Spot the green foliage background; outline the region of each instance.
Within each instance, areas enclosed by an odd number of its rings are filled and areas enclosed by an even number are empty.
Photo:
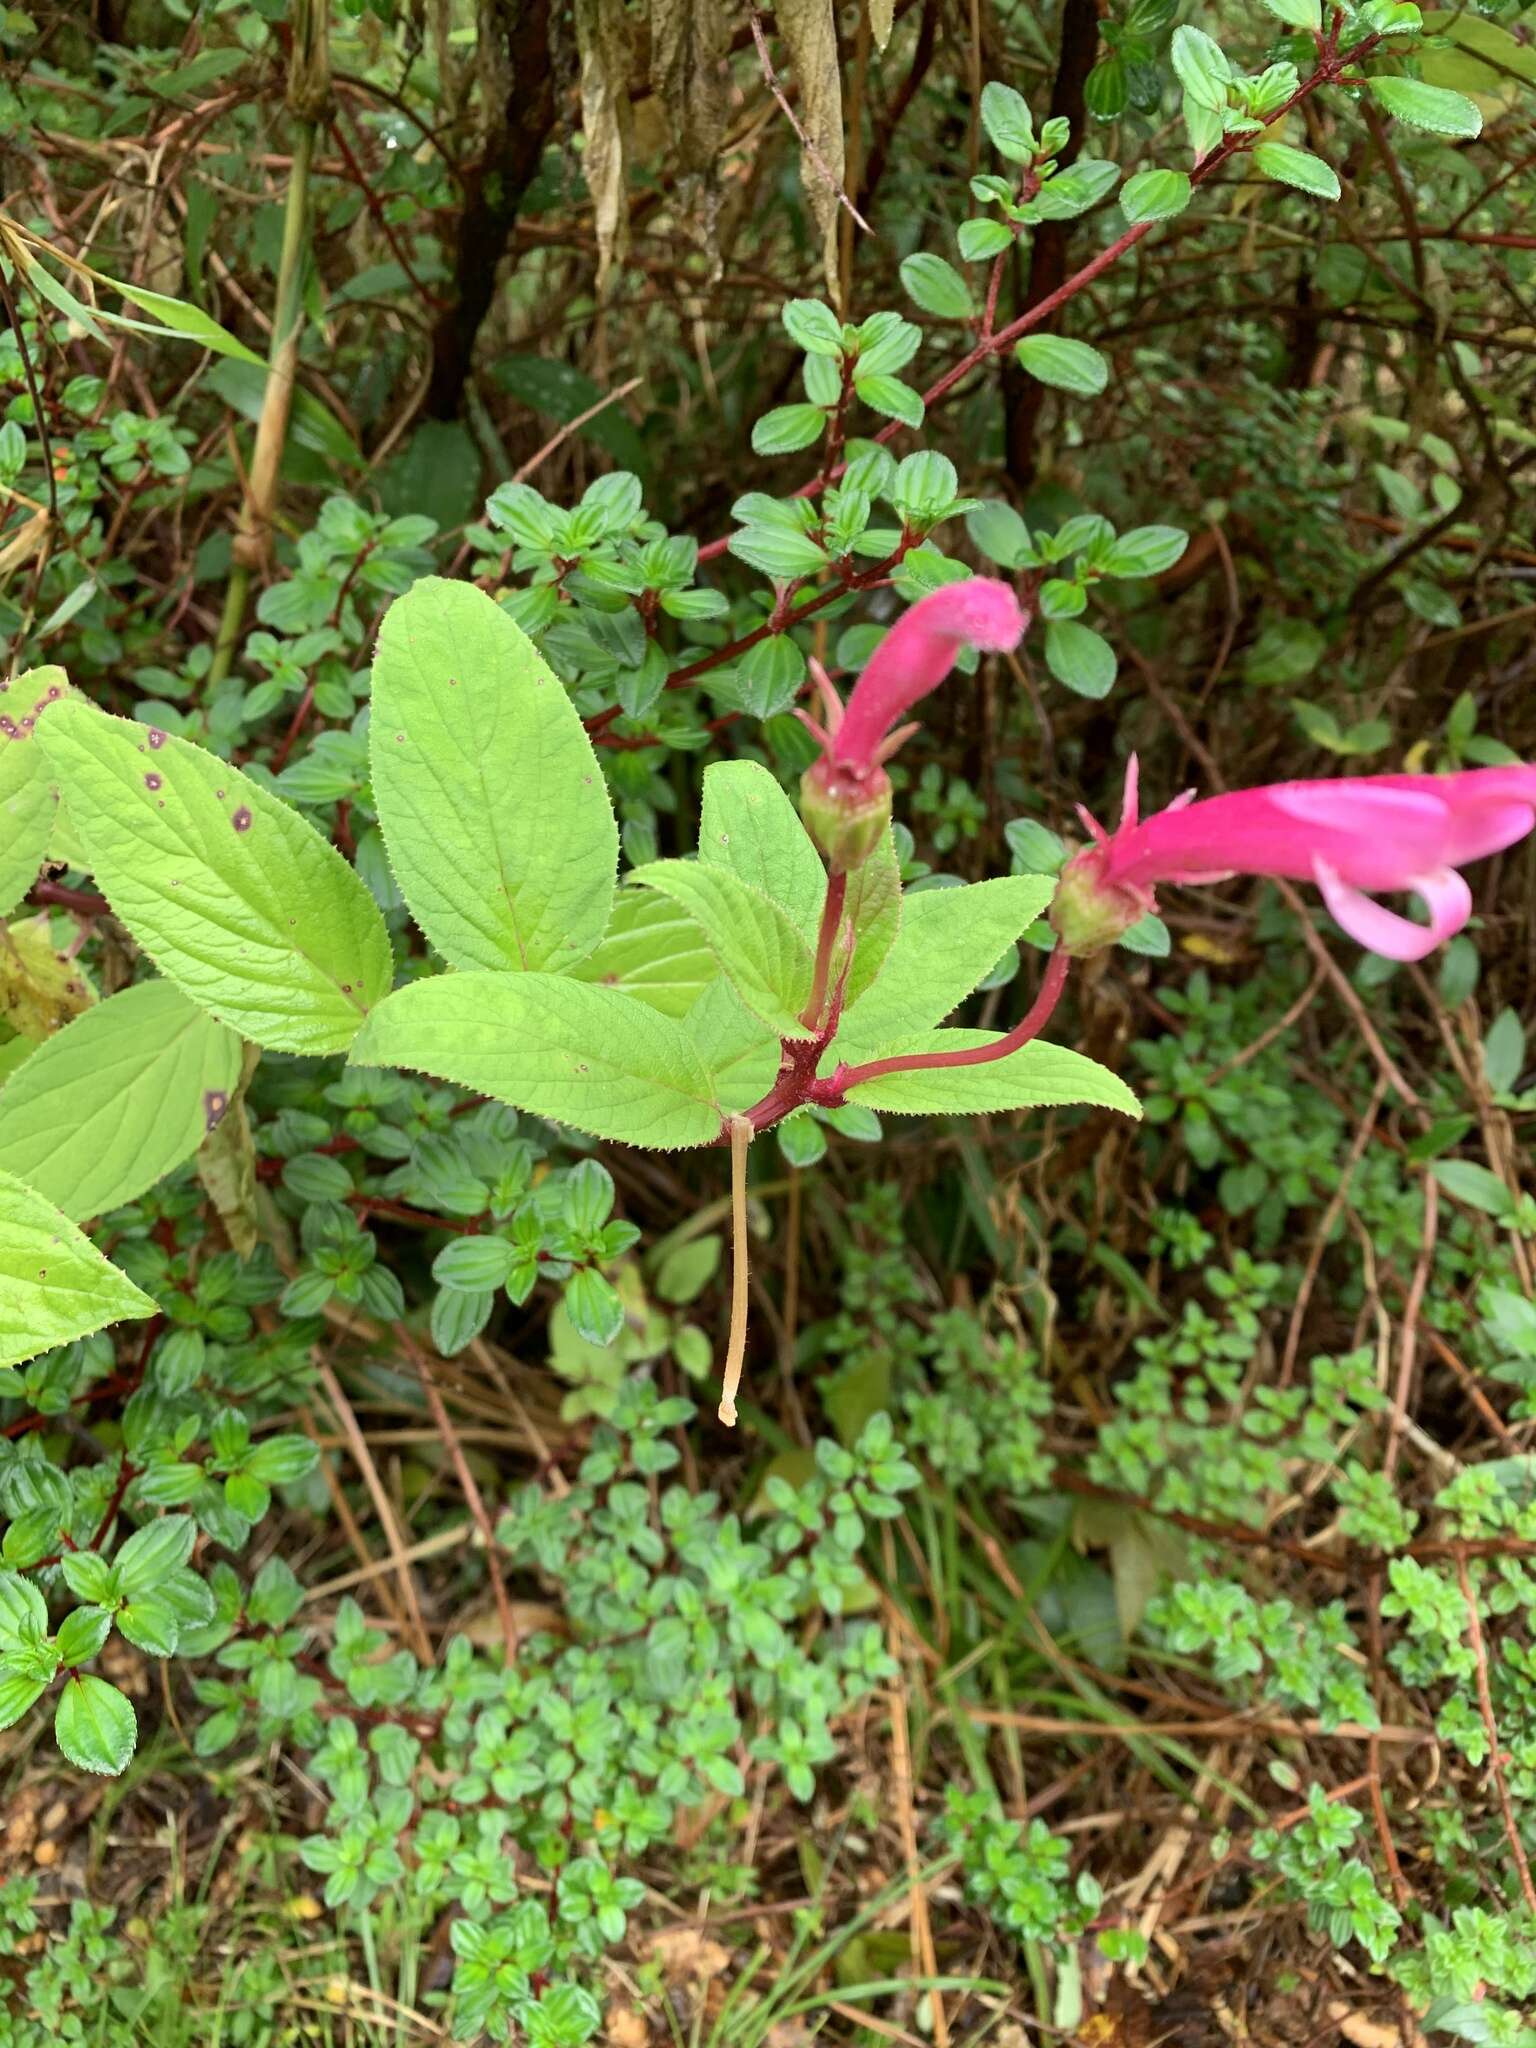
[[[46,0],[1,9],[0,631],[62,758],[106,728],[135,778],[140,740],[281,840],[269,888],[331,905],[344,972],[295,953],[260,1002],[194,976],[147,897],[144,822],[72,829],[11,734],[0,745],[0,1603],[8,1867],[0,1884],[0,2043],[641,2042],[1188,2040],[1536,2042],[1536,1535],[1529,843],[1475,874],[1477,921],[1422,971],[1359,956],[1297,893],[1179,891],[1082,980],[1055,1029],[1141,1096],[1144,1125],[1071,1109],[898,1121],[899,1100],[799,1112],[753,1152],[754,1336],[740,1433],[707,1420],[726,1327],[724,1159],[633,1152],[414,1073],[343,1064],[360,1007],[429,964],[498,968],[508,935],[466,929],[452,871],[419,931],[377,818],[369,709],[409,698],[380,621],[428,576],[489,592],[536,643],[600,755],[626,870],[697,852],[705,767],[796,784],[811,658],[851,681],[901,603],[973,569],[1014,579],[1035,615],[1017,656],[964,662],[901,759],[894,857],[912,898],[1007,874],[1033,905],[1135,751],[1154,796],[1285,778],[1533,758],[1532,11],[1059,0],[783,0],[770,16],[708,0]],[[688,909],[657,893],[591,940],[584,972],[693,1022],[750,1101],[757,1046],[696,1003],[715,965]],[[1019,921],[955,1020],[996,1029],[1027,1008],[1042,934]],[[613,865],[600,804],[579,857]],[[487,808],[517,751],[480,766]]]

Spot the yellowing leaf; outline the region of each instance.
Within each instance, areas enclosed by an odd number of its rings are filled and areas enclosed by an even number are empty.
[[[155,1313],[157,1305],[99,1252],[80,1230],[32,1188],[0,1170],[0,1365],[16,1364],[120,1320],[145,1318]]]
[[[0,1167],[24,1180],[74,1221],[84,1220],[133,1200],[186,1160],[225,1114],[240,1072],[239,1037],[204,1013],[168,981],[150,981],[129,988],[86,1011],[40,1046],[0,1091]]]

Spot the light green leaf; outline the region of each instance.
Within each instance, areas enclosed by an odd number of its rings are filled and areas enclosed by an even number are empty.
[[[896,419],[911,428],[921,427],[924,416],[924,402],[917,392],[894,376],[885,373],[855,377],[854,390],[861,401],[882,414]]]
[[[781,307],[781,319],[787,332],[797,345],[809,353],[836,360],[842,353],[842,324],[830,307],[821,301],[803,299],[790,301]]]
[[[1196,164],[1203,162],[1221,143],[1226,128],[1223,111],[1202,104],[1187,92],[1183,95],[1182,112]]]
[[[169,1515],[144,1524],[124,1541],[113,1564],[120,1590],[129,1597],[139,1597],[163,1585],[171,1573],[186,1565],[196,1542],[197,1526],[191,1515]]]
[[[810,998],[814,962],[811,947],[780,907],[729,869],[700,861],[664,860],[634,871],[633,882],[668,896],[695,920],[740,999],[780,1036],[810,1036],[800,1017]]]
[[[528,1112],[607,1138],[642,1146],[685,1147],[713,1142],[722,1118],[704,1063],[680,1025],[628,994],[552,974],[450,973],[407,985],[376,1009],[351,1049],[351,1064],[412,1068],[494,1096]]]
[[[1004,252],[1013,245],[1012,229],[1004,223],[988,218],[975,218],[963,222],[957,232],[957,243],[963,260],[975,262],[988,259]]]
[[[1152,168],[1138,173],[1127,181],[1120,194],[1120,203],[1126,219],[1131,225],[1159,221],[1179,216],[1189,204],[1192,191],[1191,180],[1185,172],[1169,169]]]
[[[1131,529],[1114,541],[1096,564],[1103,575],[1128,579],[1145,578],[1160,574],[1182,558],[1188,544],[1188,534],[1181,529],[1160,524]]]
[[[48,1614],[47,1601],[39,1588],[15,1570],[0,1570],[0,1652],[8,1654],[33,1648],[41,1643],[47,1631]]]
[[[765,456],[795,451],[810,445],[821,437],[827,423],[827,414],[818,406],[801,401],[773,409],[754,422],[751,437],[753,452]]]
[[[1269,11],[1289,26],[1305,31],[1320,31],[1322,24],[1321,0],[1262,0]]]
[[[1519,1015],[1513,1008],[1506,1007],[1495,1018],[1486,1035],[1482,1049],[1485,1076],[1490,1087],[1497,1092],[1509,1092],[1515,1088],[1526,1063],[1526,1034]]]
[[[882,841],[867,859],[849,875],[843,913],[844,924],[854,932],[854,954],[843,981],[845,1012],[873,983],[889,955],[900,929],[903,899],[899,863],[892,833],[888,829]],[[841,954],[834,967],[833,983],[842,972]]]
[[[106,1260],[75,1225],[43,1197],[10,1174],[0,1170],[0,1365],[15,1364],[121,1320],[145,1318],[158,1312],[156,1303]]]
[[[0,1730],[11,1726],[26,1713],[47,1688],[49,1680],[15,1675],[0,1677]]]
[[[96,879],[141,948],[192,1000],[260,1045],[314,1055],[342,1050],[393,977],[389,938],[371,894],[341,856],[287,804],[217,757],[179,738],[95,710],[77,699],[50,706],[37,731]]]
[[[0,1167],[26,1182],[73,1220],[82,1221],[135,1199],[188,1158],[223,1118],[239,1076],[243,1049],[237,1035],[205,1014],[168,981],[151,981],[129,988],[85,1011],[42,1043],[0,1092]]]
[[[38,716],[70,688],[64,669],[48,664],[7,680],[0,676],[0,917],[12,911],[34,882],[46,858],[56,810],[53,782],[33,737]]]
[[[1109,365],[1098,350],[1085,343],[1056,335],[1032,335],[1018,342],[1016,353],[1020,365],[1043,383],[1079,396],[1091,397],[1103,392],[1108,380]]]
[[[995,1061],[966,1067],[933,1069],[884,1076],[850,1089],[848,1100],[898,1114],[972,1114],[1075,1104],[1110,1108],[1138,1118],[1141,1111],[1134,1095],[1119,1078],[1096,1062],[1073,1050],[1037,1040]],[[1002,1033],[949,1028],[885,1050],[910,1054],[966,1050],[998,1042]]]
[[[803,532],[779,526],[751,525],[739,529],[730,536],[729,549],[732,554],[777,580],[785,580],[814,575],[827,566],[830,558],[823,547]]]
[[[385,617],[373,668],[370,751],[373,783],[387,853],[403,894],[423,932],[451,964],[466,969],[566,969],[595,949],[607,929],[617,864],[617,832],[604,778],[579,716],[562,686],[519,628],[493,600],[470,584],[426,577],[395,603]]]
[[[1263,175],[1321,198],[1337,201],[1341,195],[1339,180],[1333,168],[1322,159],[1309,152],[1283,143],[1262,142],[1251,151],[1254,164]]]
[[[1052,620],[1047,627],[1045,647],[1047,665],[1059,681],[1079,695],[1095,699],[1104,697],[1113,685],[1118,664],[1112,646],[1102,635],[1076,621]]]
[[[781,1057],[780,1041],[740,1002],[722,975],[707,989],[687,1017],[686,1032],[709,1072],[724,1116],[744,1110],[767,1094],[775,1081]]]
[[[112,279],[99,272],[90,271],[94,280],[144,310],[155,314],[158,324],[140,322],[96,308],[99,317],[118,327],[155,335],[169,331],[187,338],[214,353],[265,368],[263,359],[196,305],[150,291],[142,287]]]
[[[326,457],[333,464],[349,467],[362,466],[363,456],[342,421],[314,394],[300,386],[293,389],[289,437],[294,444]],[[269,373],[265,364],[226,359],[210,366],[204,381],[229,407],[254,424],[261,419]]]
[[[1261,687],[1296,684],[1312,673],[1326,649],[1326,640],[1322,631],[1310,621],[1283,617],[1273,618],[1264,626],[1244,660],[1244,676],[1250,684]]]
[[[1232,72],[1227,58],[1210,36],[1188,25],[1181,25],[1174,30],[1170,47],[1173,68],[1189,99],[1201,107],[1216,111],[1225,107]]]
[[[1474,140],[1482,131],[1482,114],[1474,101],[1457,92],[1403,77],[1374,77],[1369,80],[1369,90],[1378,103],[1397,119],[1409,125],[1446,137]]]
[[[983,88],[980,100],[980,116],[989,138],[1000,153],[1012,162],[1028,163],[1035,152],[1035,139],[1031,115],[1027,103],[1015,89],[997,81],[990,81]]]
[[[962,887],[908,892],[902,900],[901,925],[874,984],[847,1009],[832,1053],[845,1061],[864,1058],[937,1025],[979,984],[1005,951],[1048,906],[1056,885],[1050,876],[999,877]]]
[[[121,1774],[134,1753],[137,1733],[136,1714],[126,1695],[101,1678],[77,1673],[67,1680],[60,1695],[55,1718],[55,1738],[62,1753],[79,1768],[111,1777]]]
[[[1513,1198],[1503,1180],[1489,1169],[1470,1161],[1451,1159],[1435,1162],[1432,1170],[1435,1178],[1453,1198],[1498,1219],[1508,1218],[1514,1207]]]
[[[941,257],[927,252],[916,252],[901,260],[900,275],[904,287],[917,306],[936,317],[947,319],[968,319],[975,310],[970,289],[963,276]]]
[[[704,771],[698,857],[705,864],[725,868],[777,904],[804,938],[814,943],[827,883],[824,867],[792,803],[770,771],[756,762],[717,762]]]
[[[668,899],[629,887],[616,894],[607,933],[597,949],[571,971],[575,979],[623,990],[667,1016],[680,1017],[687,1013],[705,988],[719,978],[719,967],[698,925]]]

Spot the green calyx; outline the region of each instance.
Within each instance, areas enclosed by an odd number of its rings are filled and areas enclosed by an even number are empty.
[[[808,768],[801,782],[800,809],[803,823],[834,874],[848,872],[861,866],[883,842],[891,821],[892,799],[890,780],[881,767],[857,771],[841,769],[823,757]]]
[[[1074,958],[1086,958],[1112,947],[1152,908],[1151,891],[1110,884],[1103,879],[1100,849],[1091,846],[1078,854],[1065,866],[1047,918],[1066,952]]]

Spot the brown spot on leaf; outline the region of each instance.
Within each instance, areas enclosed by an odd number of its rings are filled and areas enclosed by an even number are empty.
[[[157,791],[162,787],[163,779],[159,774],[152,771],[146,773],[144,777],[145,787],[152,791]]]
[[[149,747],[154,750],[158,750],[164,746],[168,735],[160,728],[150,727],[147,733],[147,739]]]
[[[253,814],[247,806],[241,806],[233,813],[231,821],[234,830],[238,833],[243,833],[249,830],[253,822]]]
[[[218,1090],[211,1090],[204,1093],[203,1104],[205,1115],[205,1128],[208,1133],[212,1133],[224,1117],[229,1105],[229,1098],[226,1092]]]

